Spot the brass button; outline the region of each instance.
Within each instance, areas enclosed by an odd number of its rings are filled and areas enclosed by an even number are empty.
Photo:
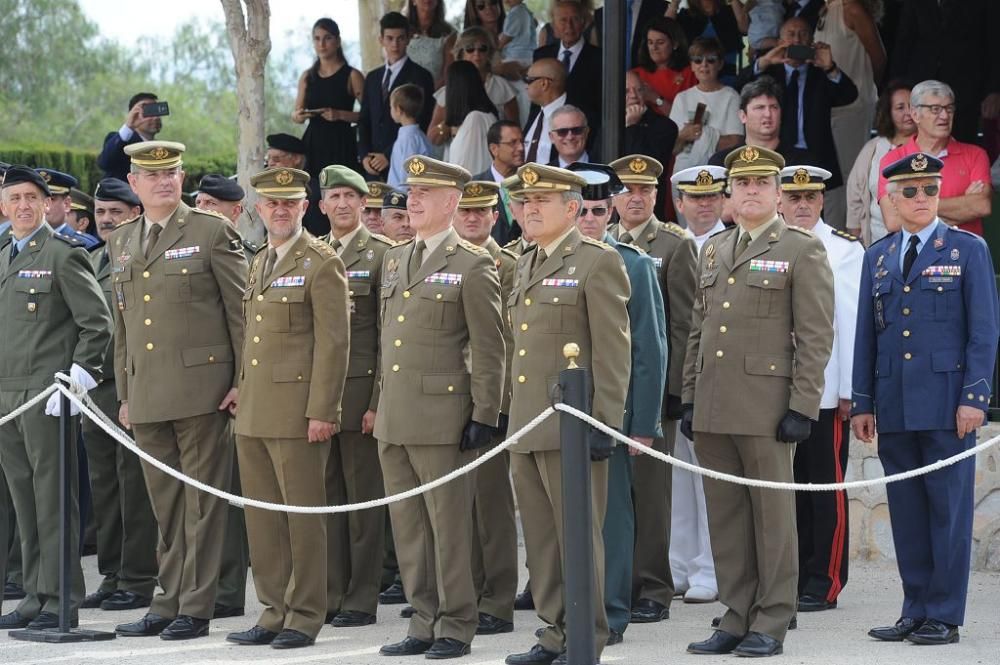
[[[208,360],[210,363],[214,363],[215,362],[215,358],[214,355],[210,355],[208,358]]]
[[[397,364],[394,364],[392,367],[392,371],[394,372],[398,372],[400,368],[401,367]]]
[[[410,298],[411,294],[409,290],[404,290],[402,296],[407,299]]]
[[[256,321],[258,322],[262,321],[262,315],[258,314],[255,317]]]
[[[349,296],[354,296],[355,294],[356,293],[352,290],[349,291]]]
[[[943,292],[943,290],[944,290],[942,286],[938,286],[936,290],[939,292]]]
[[[297,380],[302,380],[303,378],[303,376],[301,375],[297,375]]]
[[[724,351],[720,350],[717,350],[716,353],[716,357],[720,358],[724,357]]]
[[[435,296],[435,297],[437,300],[441,300],[443,297],[441,293],[437,293]]]
[[[258,364],[258,360],[256,359],[252,359],[251,361],[251,365],[253,366],[257,366]]]
[[[30,288],[29,291],[30,294],[35,294],[36,292],[37,291],[33,288]]]
[[[558,303],[559,301],[559,297],[554,297],[552,301],[554,302],[552,303]]]
[[[260,337],[258,336],[254,336],[253,338],[253,342],[256,343],[260,343]]]
[[[281,301],[281,302],[286,303],[288,300],[287,296],[282,296]]]
[[[186,274],[188,273],[188,269],[186,268],[182,268],[181,273],[182,274]]]
[[[520,328],[522,331],[526,331],[528,328],[528,324],[526,323],[522,323],[520,327]]]
[[[979,396],[979,400],[980,402],[984,402],[986,401],[985,396],[981,395]]]
[[[405,321],[405,317],[404,315],[400,315],[397,317],[397,321],[399,322],[403,322]]]
[[[767,285],[769,285],[769,281],[768,279],[764,279],[762,283],[766,286]]]
[[[148,318],[147,317],[144,321],[144,323],[146,326],[150,326],[152,324],[152,320]]]
[[[902,311],[903,315],[907,315],[906,316],[910,315],[910,311],[912,311],[908,308],[904,307]]]
[[[523,375],[519,375],[517,381],[522,384],[526,382],[526,377]]]
[[[146,344],[146,349],[151,351],[152,350],[154,349],[154,344],[150,342]]]
[[[770,364],[769,367],[770,371],[775,371],[776,369],[776,365],[774,364]]]
[[[450,385],[447,388],[448,392],[454,392],[454,386]]]
[[[142,273],[142,277],[147,279],[151,276],[150,275],[149,271],[145,271]]]
[[[736,282],[735,278],[731,276],[727,279],[727,283],[731,285],[736,283],[734,282]]]
[[[149,294],[145,294],[143,297],[144,302],[149,302],[151,301],[151,297]]]
[[[373,373],[373,369],[368,369],[367,373],[368,375],[372,375]]]
[[[904,359],[907,360],[911,360],[912,358],[912,354],[908,352],[904,354]]]
[[[532,303],[532,302],[531,298],[525,298],[525,302],[524,300],[526,306],[530,306]]]
[[[260,294],[257,296],[257,300],[259,301],[263,301],[264,297],[262,294]]]
[[[728,301],[724,301],[726,302],[723,302],[722,306],[724,309],[728,309],[730,308],[730,304]]]
[[[911,334],[909,330],[904,330],[903,333],[902,333],[904,337],[910,337],[910,333]]]
[[[973,392],[972,394],[971,392],[967,394],[967,399],[972,400],[973,400],[975,396]]]
[[[526,350],[524,349],[520,349],[518,353],[518,354],[520,357],[524,357],[526,354]]]
[[[719,330],[721,331],[719,332],[725,334],[728,330],[727,326],[723,325],[721,325]]]
[[[903,290],[905,293],[909,293],[911,291],[911,287],[907,285],[903,287]]]
[[[397,348],[402,346],[402,342],[400,339],[396,339],[394,342],[394,346],[397,347]]]

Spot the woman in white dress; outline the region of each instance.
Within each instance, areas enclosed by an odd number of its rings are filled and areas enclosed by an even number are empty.
[[[486,139],[488,128],[498,120],[496,108],[488,96],[477,67],[469,61],[457,60],[448,65],[444,122],[430,128],[433,134],[445,136],[447,140],[444,150],[444,160],[463,167],[474,175],[489,169],[492,160]]]

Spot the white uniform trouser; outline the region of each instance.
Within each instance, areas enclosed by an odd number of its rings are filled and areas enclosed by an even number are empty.
[[[697,585],[717,591],[717,584],[709,533],[708,518],[702,476],[674,466],[673,470],[670,554],[670,564],[676,589],[686,589]],[[676,438],[674,456],[683,461],[698,465],[693,443],[678,430]]]

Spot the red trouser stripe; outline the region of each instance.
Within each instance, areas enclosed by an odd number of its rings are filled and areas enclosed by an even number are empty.
[[[846,510],[846,491],[835,491],[835,498],[837,509],[837,519],[831,549],[831,553],[828,574],[832,584],[827,595],[827,601],[832,602],[837,598],[843,587],[841,576],[845,534],[847,529]],[[843,429],[842,422],[839,418],[839,414],[835,414],[833,420],[833,463],[835,471],[835,482],[843,482],[844,476],[840,460],[843,443]]]

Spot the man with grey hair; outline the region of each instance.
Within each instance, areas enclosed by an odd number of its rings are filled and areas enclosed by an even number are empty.
[[[575,162],[590,162],[592,155],[588,153],[587,146],[590,130],[585,113],[579,108],[570,104],[565,104],[554,111],[551,117],[549,135],[554,152],[550,156],[549,165],[564,168]]]
[[[983,218],[989,216],[992,210],[992,195],[989,160],[985,151],[978,146],[957,141],[952,135],[956,107],[955,94],[948,84],[934,80],[925,80],[911,89],[910,112],[917,127],[917,133],[906,143],[890,151],[881,159],[879,171],[909,155],[923,152],[941,159],[943,163],[938,216],[944,223],[983,236]],[[887,229],[891,233],[899,230],[902,223],[886,189],[886,178],[880,177],[878,187],[878,197]]]

